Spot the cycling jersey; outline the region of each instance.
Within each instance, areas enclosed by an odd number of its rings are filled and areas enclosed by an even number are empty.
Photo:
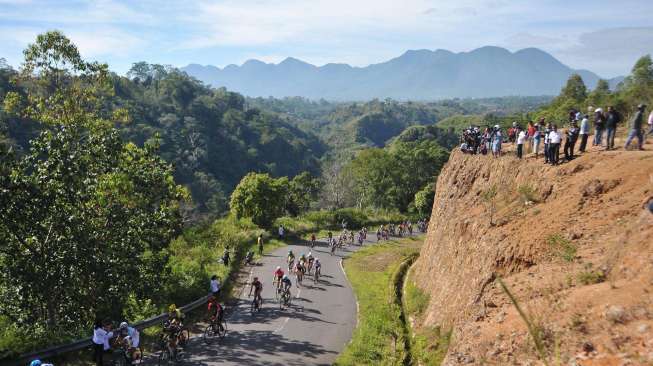
[[[256,292],[260,292],[262,289],[262,283],[260,281],[256,281],[252,283],[252,286],[254,286]]]
[[[279,270],[275,270],[274,275],[279,278],[282,277],[283,277],[284,273],[285,272],[281,269],[277,269]]]

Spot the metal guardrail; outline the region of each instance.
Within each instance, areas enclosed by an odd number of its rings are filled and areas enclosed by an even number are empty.
[[[59,355],[80,350],[92,346],[92,338],[85,338],[71,343],[51,347],[41,350],[21,355],[15,359],[4,361],[0,361],[0,365],[5,366],[11,366],[28,365],[33,359],[47,359]],[[140,330],[151,327],[159,323],[163,323],[167,318],[167,313],[164,313],[131,325]],[[182,312],[189,312],[208,302],[209,295],[207,295],[181,307]]]

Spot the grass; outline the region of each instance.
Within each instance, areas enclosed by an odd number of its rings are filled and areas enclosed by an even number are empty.
[[[429,296],[416,286],[412,270],[404,283],[404,295],[403,299],[405,312],[409,317],[415,327],[410,327],[411,351],[413,364],[422,365],[440,365],[445,358],[451,339],[452,331],[444,331],[439,327],[423,326],[423,316],[428,306],[430,300]]]
[[[584,285],[588,285],[600,283],[606,281],[606,276],[603,270],[594,270],[592,263],[588,263],[584,265],[584,270],[580,272],[577,276],[579,282]]]
[[[392,240],[387,243],[366,247],[355,253],[349,258],[345,260],[345,270],[355,292],[359,306],[359,321],[351,341],[335,362],[336,365],[370,365],[374,364],[389,365],[397,365],[402,364],[408,351],[404,346],[405,329],[401,319],[401,306],[396,303],[395,290],[393,282],[397,270],[404,260],[410,256],[417,254],[424,238],[411,237],[400,240]]]
[[[521,199],[524,203],[529,202],[535,203],[539,202],[539,199],[536,190],[530,185],[526,184],[524,185],[520,185],[518,188],[518,192],[521,198]]]
[[[565,238],[558,234],[554,234],[547,237],[546,242],[552,249],[556,255],[565,261],[569,262],[573,262],[576,257],[577,249],[575,245],[569,240]]]

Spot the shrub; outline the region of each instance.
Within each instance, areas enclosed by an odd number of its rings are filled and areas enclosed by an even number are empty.
[[[584,285],[588,285],[593,284],[604,282],[606,278],[606,276],[603,270],[593,270],[592,267],[593,267],[592,263],[587,263],[585,266],[584,271],[580,272],[577,277],[579,282]]]
[[[548,236],[546,240],[549,245],[555,252],[557,256],[568,262],[571,262],[575,259],[577,250],[576,246],[567,239],[558,234],[554,234],[549,236]]]
[[[539,202],[538,196],[536,191],[531,185],[525,184],[527,185],[520,185],[518,188],[518,192],[520,195],[521,199],[524,203],[529,202],[535,202],[535,203]]]

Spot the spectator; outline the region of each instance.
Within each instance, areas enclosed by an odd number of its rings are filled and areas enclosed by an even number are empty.
[[[107,319],[101,322],[98,318],[95,323],[94,328],[94,333],[92,338],[94,353],[94,360],[97,366],[103,366],[104,355],[110,348],[109,341],[113,336],[113,332],[111,332],[111,321]]]
[[[499,125],[495,125],[492,139],[492,152],[494,157],[496,158],[500,156],[501,154],[502,135],[500,129]]]
[[[517,127],[517,122],[513,122],[511,127],[509,128],[507,132],[508,134],[508,142],[513,143],[516,141]]]
[[[551,158],[550,151],[551,153],[550,146],[550,132],[552,131],[553,127],[551,123],[549,122],[545,130],[544,131],[544,146],[545,164],[551,162]]]
[[[603,110],[601,108],[597,108],[594,113],[594,119],[595,133],[593,146],[602,146],[602,139],[603,131],[605,127],[605,118],[603,114]]]
[[[557,130],[557,126],[553,124],[552,129],[549,133],[549,160],[552,165],[559,165],[559,151],[561,140],[561,136]]]
[[[285,232],[285,230],[283,226],[284,225],[280,225],[278,229],[278,233],[280,241],[281,240],[283,240]]]
[[[544,118],[541,118],[537,125],[536,124],[536,129],[535,134],[533,138],[533,150],[536,156],[536,159],[539,155],[539,147],[543,137],[543,133],[545,128],[544,122]]]
[[[581,152],[585,152],[585,150],[589,134],[590,129],[588,115],[584,115],[582,119],[579,131],[579,133],[581,140],[579,150]]]
[[[572,121],[570,126],[566,132],[566,136],[564,148],[565,159],[570,162],[574,157],[574,147],[577,140],[579,131],[577,126],[576,121]]]
[[[220,283],[219,278],[217,275],[213,275],[211,278],[210,283],[210,290],[212,294],[212,295],[217,297],[220,291],[221,284]]]
[[[609,106],[608,109],[606,120],[607,137],[606,138],[606,150],[614,149],[614,140],[616,132],[617,125],[621,122],[621,117],[619,113],[615,110],[613,106]]]
[[[257,239],[257,243],[258,247],[259,255],[262,255],[263,253],[263,239],[262,234],[259,234]]]
[[[624,149],[627,149],[634,138],[637,137],[638,141],[638,146],[639,150],[643,150],[643,135],[642,128],[643,116],[646,106],[647,105],[641,104],[637,106],[637,110],[635,114],[631,120],[631,129],[624,147]]]
[[[523,146],[525,142],[527,134],[525,131],[518,128],[517,141],[517,157],[522,160],[523,152]]]
[[[529,120],[527,131],[527,141],[530,143],[528,144],[532,152],[534,151],[532,141],[533,141],[536,130],[535,124],[534,124],[532,120],[530,122]]]
[[[647,134],[648,135],[653,135],[653,111],[650,112],[648,119],[649,130]]]

